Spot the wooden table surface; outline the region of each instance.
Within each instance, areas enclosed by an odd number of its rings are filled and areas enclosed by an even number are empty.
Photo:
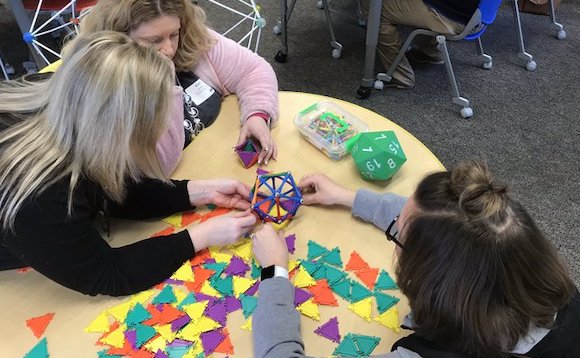
[[[323,172],[338,182],[353,189],[362,187],[378,191],[389,191],[410,196],[416,185],[426,174],[445,169],[438,159],[419,141],[405,130],[381,116],[361,107],[332,98],[304,93],[280,92],[280,121],[272,131],[279,148],[278,161],[271,161],[266,169],[277,171],[291,171],[296,180],[308,173]],[[3,312],[0,327],[0,357],[21,357],[39,341],[24,324],[27,319],[53,312],[55,316],[45,332],[51,357],[95,356],[102,347],[95,345],[100,335],[83,332],[84,328],[103,311],[130,299],[100,296],[89,297],[62,287],[33,271],[26,272],[6,271],[0,273],[0,301]],[[362,180],[351,158],[346,157],[339,161],[332,161],[300,136],[292,120],[297,113],[315,103],[328,100],[336,103],[369,125],[369,131],[394,130],[407,157],[407,161],[391,180],[386,182],[369,182]],[[313,240],[330,249],[339,246],[345,266],[354,249],[372,266],[394,273],[394,245],[387,241],[382,231],[351,216],[349,211],[339,208],[305,207],[301,206],[296,217],[286,229],[286,234],[296,234],[296,251],[292,259],[307,258],[307,241]],[[255,179],[256,166],[245,170],[232,149],[239,133],[239,111],[236,97],[230,96],[224,100],[220,115],[214,124],[202,132],[185,151],[182,160],[174,174],[177,179],[191,178],[196,179],[230,177],[252,185]],[[320,306],[321,321],[302,316],[302,329],[307,355],[330,356],[337,345],[312,332],[331,317],[338,316],[342,336],[349,332],[381,337],[380,345],[374,350],[374,354],[389,352],[392,343],[406,333],[396,333],[375,322],[368,323],[347,309],[348,302],[338,297],[339,307]],[[149,236],[168,226],[159,219],[144,222],[114,221],[109,241],[112,246],[121,246]],[[239,329],[245,320],[239,310],[228,315],[228,326],[236,357],[252,357],[251,332]],[[398,290],[386,292],[402,299],[397,304],[401,320],[408,311],[408,303]],[[376,305],[373,304],[373,317],[377,317]]]

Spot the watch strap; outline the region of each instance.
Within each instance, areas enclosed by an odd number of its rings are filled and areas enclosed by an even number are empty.
[[[288,272],[288,270],[282,267],[274,265],[273,265],[266,267],[262,268],[261,275],[261,280],[263,280],[276,277],[282,277],[287,278],[289,277]]]

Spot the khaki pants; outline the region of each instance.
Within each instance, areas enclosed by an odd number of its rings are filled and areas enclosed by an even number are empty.
[[[378,50],[378,55],[386,70],[392,63],[402,46],[403,42],[395,25],[406,25],[421,28],[452,35],[460,34],[465,25],[451,20],[440,14],[435,10],[430,8],[421,0],[383,0],[381,14]],[[441,54],[437,47],[435,38],[428,36],[417,36],[414,42],[416,49],[431,57],[441,58]],[[414,72],[406,57],[404,56],[392,76],[402,83],[411,86],[415,84]],[[368,17],[369,0],[360,0],[364,15]]]

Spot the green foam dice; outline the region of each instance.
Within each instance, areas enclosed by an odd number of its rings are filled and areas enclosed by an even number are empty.
[[[347,142],[347,149],[350,153],[363,179],[375,181],[390,179],[401,167],[407,160],[401,145],[393,131],[361,132]]]

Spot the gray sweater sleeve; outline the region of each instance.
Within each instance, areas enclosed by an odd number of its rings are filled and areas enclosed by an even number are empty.
[[[359,189],[356,194],[352,209],[352,215],[368,222],[372,223],[384,231],[398,214],[399,215],[408,198],[396,194],[390,193],[381,194],[365,189]]]
[[[254,353],[254,358],[307,358],[304,354],[304,344],[301,337],[300,328],[300,314],[294,309],[294,287],[287,278],[276,278],[268,279],[260,283],[257,307],[253,315],[252,322]],[[398,349],[387,354],[372,356],[376,358],[422,358],[418,354],[404,348],[400,347]]]

